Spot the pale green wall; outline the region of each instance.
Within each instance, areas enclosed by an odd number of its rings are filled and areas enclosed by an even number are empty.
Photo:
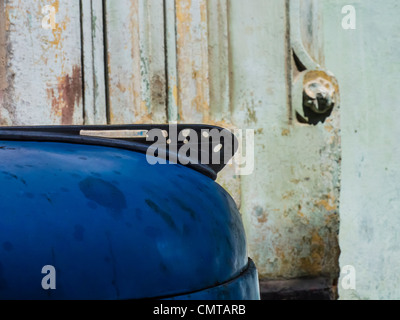
[[[342,0],[330,1],[324,0],[326,65],[338,78],[341,88],[342,134],[343,161],[342,166],[340,245],[341,249],[340,266],[353,265],[356,271],[356,290],[344,290],[339,282],[339,291],[341,299],[400,299],[400,274],[398,268],[400,264],[400,129],[400,101],[399,97],[400,85],[400,2],[396,0],[387,0],[383,1],[367,0],[358,1]],[[344,16],[341,12],[342,7],[351,4],[357,9],[357,30],[342,30],[341,21]]]
[[[337,262],[338,258],[337,233],[338,229],[339,167],[340,141],[339,137],[340,117],[339,107],[335,109],[326,121],[315,126],[297,123],[293,111],[302,108],[302,99],[294,99],[302,93],[302,82],[299,91],[291,88],[299,72],[290,64],[293,43],[301,40],[306,48],[298,50],[297,54],[318,56],[319,43],[307,39],[318,39],[320,25],[318,20],[301,19],[296,25],[295,20],[302,13],[315,13],[319,12],[317,1],[302,1],[302,6],[294,7],[295,1],[291,0],[290,5],[297,9],[291,15],[284,0],[254,0],[250,1],[232,0],[229,4],[229,33],[231,77],[231,103],[233,122],[238,128],[251,128],[255,130],[255,172],[251,175],[241,177],[241,209],[247,233],[250,255],[256,263],[261,280],[290,279],[304,277],[326,277],[335,282],[338,272]],[[297,39],[294,33],[289,37],[288,24],[299,33]],[[323,59],[317,59],[319,64],[323,64]],[[293,101],[288,98],[293,96]]]

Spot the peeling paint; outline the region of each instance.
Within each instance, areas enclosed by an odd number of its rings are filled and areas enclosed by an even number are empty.
[[[56,116],[61,117],[61,123],[64,125],[69,125],[73,124],[73,116],[75,111],[75,107],[81,102],[82,96],[82,81],[81,70],[79,66],[74,66],[73,69],[72,75],[67,74],[67,75],[58,78],[57,92],[53,89],[48,89],[48,97],[51,101],[52,111]]]
[[[210,119],[209,95],[210,97],[208,78],[209,80],[208,63],[208,44],[207,21],[207,6],[205,0],[201,0],[193,2],[189,0],[178,0],[176,3],[176,12],[177,24],[176,28],[177,36],[177,63],[179,83],[178,90],[178,96],[179,116],[182,122],[208,122]]]
[[[0,99],[1,99],[4,93],[3,92],[7,87],[7,77],[6,79],[7,72],[6,68],[7,66],[7,54],[6,47],[7,49],[6,36],[6,21],[4,3],[3,1],[0,1],[0,95],[1,93]]]
[[[6,49],[6,75],[1,71],[0,79],[6,77],[8,88],[1,98],[3,104],[0,111],[1,125],[45,125],[60,124],[61,120],[52,111],[52,104],[53,97],[49,97],[52,88],[56,95],[62,77],[68,74],[72,77],[72,65],[80,66],[82,56],[81,51],[79,1],[75,0],[67,2],[55,1],[45,4],[41,1],[28,1],[10,0],[1,4],[1,23],[3,30],[5,22],[6,33],[1,32],[5,46],[0,45],[0,51]],[[53,5],[58,10],[56,18],[59,24],[55,30],[42,29],[41,24],[43,17],[42,9],[44,5]],[[81,98],[80,104],[75,105],[75,114],[72,120],[73,124],[82,124],[83,112],[83,102]],[[64,114],[64,123],[67,121]],[[0,55],[4,56],[4,50]]]
[[[7,10],[4,6],[4,2],[0,1],[0,6],[0,108],[0,125],[12,125],[15,121],[15,103],[13,103],[15,74],[9,69],[13,56],[12,44],[9,40],[9,31],[7,31],[7,18],[6,14]]]
[[[106,1],[106,12],[108,55],[108,81],[110,113],[110,124],[122,124],[141,123],[145,121],[149,123],[166,121],[166,89],[164,37],[163,4],[163,0],[137,0],[133,1],[123,0],[116,2]],[[121,30],[127,31],[121,34]]]
[[[340,108],[335,109],[327,123],[313,126],[299,124],[295,120],[290,124],[287,107],[291,86],[282,86],[291,75],[287,62],[284,37],[276,37],[277,34],[283,35],[287,34],[285,19],[287,12],[284,2],[259,0],[250,2],[229,2],[230,21],[229,26],[230,62],[232,75],[230,80],[231,104],[233,108],[234,124],[239,127],[254,127],[257,133],[255,137],[256,153],[255,173],[248,177],[241,177],[242,210],[249,242],[250,255],[255,259],[261,279],[288,279],[309,276],[324,276],[334,279],[338,276],[338,226],[337,212],[339,207],[340,143]],[[319,33],[319,25],[312,25],[313,31]],[[311,77],[320,76],[318,72],[308,74]],[[310,50],[320,44],[307,46]]]

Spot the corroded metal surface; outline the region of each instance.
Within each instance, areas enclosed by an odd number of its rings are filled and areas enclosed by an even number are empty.
[[[106,0],[107,46],[107,63],[110,124],[146,123],[162,123],[167,121],[166,104],[165,46],[164,35],[164,13],[163,1],[159,0],[124,0],[118,1]]]
[[[301,39],[293,38],[296,33],[287,31],[287,27],[300,28],[291,21],[291,12],[284,2],[266,1],[238,2],[232,1],[229,8],[230,16],[230,33],[232,76],[231,82],[233,87],[231,99],[235,123],[238,127],[253,126],[256,130],[256,167],[254,175],[242,178],[242,211],[245,220],[251,255],[255,259],[261,278],[278,279],[325,275],[333,279],[337,277],[339,248],[337,243],[338,221],[340,156],[339,119],[339,111],[337,107],[325,122],[315,125],[301,124],[288,116],[287,106],[296,109],[296,100],[290,100],[292,93],[285,83],[296,75],[292,61],[293,44],[300,44]],[[309,52],[310,44],[297,52],[299,58],[308,57],[311,62],[316,55]],[[287,47],[282,37],[285,33],[290,36]],[[314,31],[322,26],[312,25]],[[318,61],[321,66],[324,61]]]
[[[7,81],[7,88],[2,96],[2,106],[0,116],[0,123],[4,125],[23,124],[81,124],[83,120],[82,82],[81,69],[80,9],[78,0],[70,1],[22,1],[13,0],[9,1],[2,1],[1,9],[1,16],[0,40],[3,44],[0,54],[3,62],[5,56],[7,68],[1,72],[1,86],[4,87],[4,81]],[[41,10],[47,5],[53,6],[56,14],[56,23],[54,29],[46,29],[42,27],[42,20],[45,16]]]
[[[178,97],[180,106],[179,113],[179,120],[186,122],[208,122],[209,118],[209,94],[208,71],[208,51],[207,28],[207,0],[190,1],[186,0],[176,0],[176,7],[177,52],[177,64],[179,81],[178,92]]]

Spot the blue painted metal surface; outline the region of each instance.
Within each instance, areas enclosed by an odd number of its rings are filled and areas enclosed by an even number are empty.
[[[242,274],[248,267],[244,230],[239,212],[232,198],[214,181],[198,172],[180,165],[149,165],[144,154],[116,148],[52,142],[0,141],[0,299],[132,299],[177,296],[199,291],[226,283]],[[56,269],[56,290],[43,290],[41,283],[44,276],[41,271],[44,265],[53,265]],[[254,293],[242,298],[258,296],[258,287],[253,287]],[[254,283],[254,275],[247,280]]]

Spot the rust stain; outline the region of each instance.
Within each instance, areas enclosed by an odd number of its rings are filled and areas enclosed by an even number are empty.
[[[295,195],[294,191],[289,191],[285,193],[284,193],[282,197],[283,200],[286,200],[293,197]]]
[[[325,243],[323,239],[316,230],[312,234],[310,241],[311,247],[311,252],[309,256],[300,259],[300,268],[305,271],[306,271],[308,275],[312,276],[320,274],[322,270],[324,262]]]
[[[8,18],[8,8],[9,6],[6,1],[0,1],[0,125],[3,126],[8,125],[8,126],[16,124],[15,104],[16,104],[14,85],[15,78],[15,74],[11,68],[11,64],[13,53],[11,42],[9,39],[9,32],[7,28]]]
[[[143,101],[140,97],[136,97],[135,95],[135,100],[136,98],[139,102],[140,100],[140,110],[143,112],[137,112],[139,111],[135,110],[135,117],[138,118],[141,114],[144,115],[148,115],[149,113],[147,111],[147,103],[144,99]]]
[[[198,111],[203,113],[203,121],[208,123],[209,119],[209,105],[206,99],[206,94],[207,94],[205,86],[206,80],[201,76],[194,76],[194,80],[196,81],[196,97],[193,99],[192,104],[196,109]]]
[[[176,7],[177,31],[177,53],[178,59],[177,64],[180,83],[178,90],[178,99],[176,100],[179,107],[178,111],[180,121],[192,121],[192,118],[198,119],[201,118],[203,122],[210,122],[209,89],[208,58],[207,35],[207,2],[202,0],[195,3],[190,0],[176,0]]]
[[[328,226],[334,225],[338,225],[339,221],[339,215],[336,213],[328,215],[327,215],[325,219],[325,225],[330,225]]]
[[[176,3],[176,16],[178,23],[179,21],[178,28],[178,36],[182,36],[186,34],[190,34],[190,28],[192,20],[192,16],[190,12],[190,9],[192,5],[192,1],[190,0],[177,0]]]
[[[127,89],[123,84],[120,83],[122,82],[118,82],[116,86],[122,93],[124,93],[128,90]]]
[[[257,217],[258,223],[262,224],[266,224],[268,221],[268,214],[265,212],[262,213],[262,214]]]
[[[207,1],[202,1],[204,2],[201,2],[200,6],[201,22],[203,23],[207,23]]]
[[[74,66],[73,68],[72,75],[67,74],[67,75],[58,78],[57,93],[55,92],[54,88],[47,90],[47,94],[50,101],[51,100],[52,107],[52,111],[56,116],[61,117],[61,125],[69,125],[73,124],[73,117],[76,105],[79,105],[82,99],[82,79],[81,70],[79,66]]]
[[[55,40],[49,42],[52,46],[59,47],[60,41],[61,43],[62,33],[63,28],[65,30],[63,27],[63,26],[58,23],[55,24],[56,28],[52,30],[52,32],[54,39]],[[56,13],[56,16],[59,11],[59,0],[57,0],[50,4],[55,8],[55,15]],[[67,22],[63,21],[62,24],[64,24]]]
[[[109,112],[109,117],[108,121],[111,122],[108,124],[113,124],[114,122],[114,115],[112,105],[112,99],[109,97],[112,97],[114,94],[112,84],[111,86],[109,80],[106,84],[107,88],[109,92],[109,96],[108,100],[109,106],[108,114]],[[111,55],[109,50],[107,53],[107,61],[106,71],[111,78],[112,73],[111,64]],[[108,39],[105,40],[108,41]]]
[[[61,45],[64,40],[63,36],[63,32],[66,31],[68,25],[71,19],[67,16],[63,17],[62,19],[58,18],[59,11],[60,7],[60,2],[59,0],[55,0],[50,4],[55,10],[56,20],[55,29],[51,30],[53,36],[53,40],[49,41],[49,44],[53,47],[60,49]],[[42,7],[40,4],[38,7],[38,16],[41,17],[43,16],[42,11]]]
[[[173,98],[174,96],[174,100],[177,104],[178,98],[178,89],[176,85],[174,85],[172,90]]]
[[[182,104],[186,102],[184,89],[187,85],[188,77],[188,73],[192,65],[190,58],[185,52],[188,46],[192,39],[191,28],[192,20],[192,16],[190,11],[192,4],[191,0],[176,0],[176,16],[177,48],[177,67],[181,85],[177,89],[177,96],[176,100],[178,107],[178,117],[180,121],[185,121],[184,109]]]
[[[137,118],[136,123],[143,123],[150,124],[154,123],[154,119],[153,119],[151,114],[146,114],[144,115],[140,116],[142,117]]]
[[[334,130],[334,128],[332,124],[330,122],[332,121],[329,119],[328,118],[325,122],[325,130],[330,133],[332,133]]]
[[[151,88],[150,92],[151,96],[151,113],[153,114],[163,107],[164,110],[165,106],[166,96],[166,80],[163,74],[156,74],[152,76],[150,88]],[[154,116],[157,117],[157,115]]]
[[[337,206],[335,197],[333,194],[329,194],[325,197],[327,198],[319,201],[315,204],[324,207],[328,212],[337,210]]]
[[[127,85],[130,95],[132,107],[135,119],[143,115],[147,114],[147,108],[146,103],[143,103],[141,96],[142,85],[141,66],[141,60],[140,37],[140,26],[139,19],[140,15],[139,2],[137,1],[132,1],[130,8],[130,28],[131,56],[133,63],[132,77],[129,84]],[[126,120],[121,119],[123,123]]]
[[[303,86],[306,87],[307,83],[311,82],[319,78],[321,78],[331,83],[332,84],[335,91],[336,95],[340,94],[338,81],[337,81],[335,77],[328,75],[326,72],[318,70],[313,70],[315,71],[310,71],[306,73],[305,78],[304,76]]]
[[[322,238],[318,233],[317,231],[314,231],[312,235],[311,242],[312,245],[317,245],[317,246],[321,244],[322,242],[323,244],[323,240]]]
[[[253,105],[251,106],[247,104],[246,107],[247,115],[245,117],[246,121],[248,125],[256,125],[257,123],[257,114],[255,109]]]

